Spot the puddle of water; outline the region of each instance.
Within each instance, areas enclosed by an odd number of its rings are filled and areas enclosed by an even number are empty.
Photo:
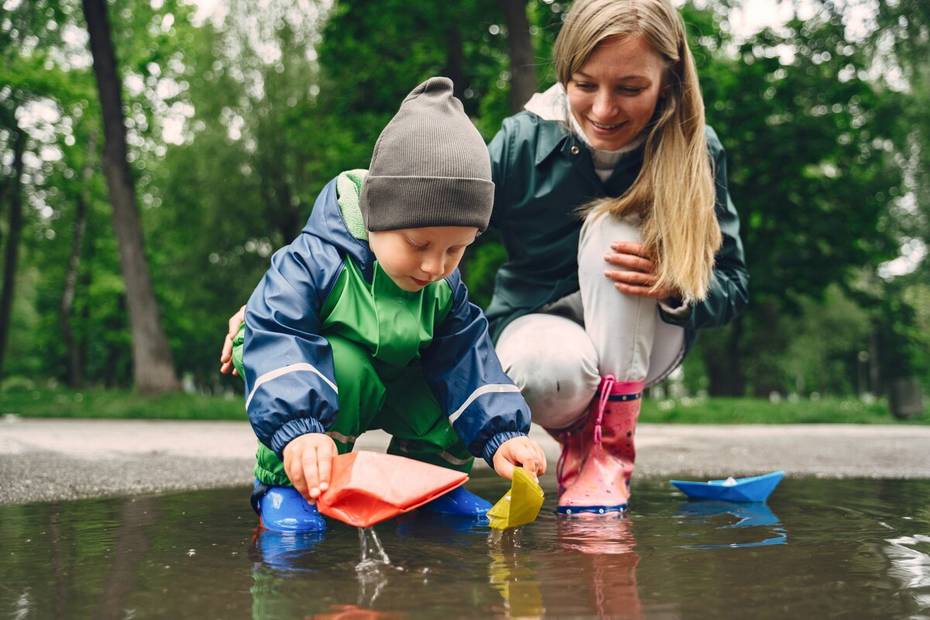
[[[663,481],[637,480],[633,511],[627,519],[565,520],[554,516],[554,480],[543,478],[548,500],[536,524],[494,537],[485,525],[418,513],[381,524],[366,534],[335,522],[322,536],[257,532],[246,488],[134,498],[0,507],[0,618],[119,617],[387,618],[540,617],[692,618],[841,617],[930,618],[930,481],[786,479],[766,506],[687,501]],[[469,487],[487,498],[500,497],[508,485],[495,477],[477,477]]]

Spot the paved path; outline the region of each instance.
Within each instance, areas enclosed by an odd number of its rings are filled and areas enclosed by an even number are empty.
[[[251,479],[255,439],[248,425],[240,422],[59,420],[25,419],[8,416],[0,419],[0,504],[248,485]],[[930,478],[930,426],[876,425],[663,425],[641,424],[637,432],[638,476],[668,477],[679,475],[702,477],[748,474],[783,468],[789,476],[901,478]],[[559,447],[545,432],[535,426],[532,434],[545,448],[553,472]],[[373,431],[360,437],[359,448],[384,449],[388,436]]]

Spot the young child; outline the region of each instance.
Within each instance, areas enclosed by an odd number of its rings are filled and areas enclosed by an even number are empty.
[[[324,188],[301,235],[273,256],[271,266],[247,303],[244,330],[233,353],[238,372],[245,379],[249,420],[260,442],[255,473],[257,480],[252,503],[266,528],[294,531],[318,529],[322,521],[311,505],[328,487],[332,457],[351,450],[358,435],[378,427],[393,435],[388,452],[462,471],[470,471],[474,456],[483,457],[502,477],[511,478],[513,466],[521,465],[539,475],[546,470],[542,448],[527,437],[531,413],[519,390],[503,372],[490,342],[486,317],[469,299],[457,267],[466,248],[489,223],[494,194],[488,150],[452,92],[452,82],[446,78],[432,78],[413,89],[377,140],[369,169],[343,172]],[[491,505],[461,488],[435,502],[434,509],[483,514]]]

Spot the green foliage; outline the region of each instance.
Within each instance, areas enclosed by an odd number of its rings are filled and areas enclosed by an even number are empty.
[[[155,396],[146,396],[120,389],[95,389],[80,391],[37,387],[17,381],[0,391],[0,412],[28,417],[98,418],[105,419],[189,419],[246,421],[240,396],[230,393],[227,397],[177,393]]]
[[[894,145],[901,145],[902,129],[898,121],[903,99],[880,82],[863,79],[870,62],[863,49],[846,41],[842,15],[825,8],[812,19],[790,21],[784,35],[765,30],[739,46],[738,57],[715,67],[701,67],[708,106],[708,120],[718,131],[728,151],[730,191],[740,211],[754,304],[797,304],[803,296],[820,297],[829,284],[849,282],[854,268],[895,257],[897,247],[888,207],[903,193],[901,171],[894,159]],[[780,58],[790,49],[791,59]]]
[[[47,417],[120,419],[196,419],[246,421],[241,398],[232,392],[221,397],[193,394],[176,394],[148,397],[124,390],[110,389],[94,389],[78,391],[37,386],[28,380],[6,381],[0,393],[0,415],[11,414],[32,418]],[[643,404],[642,420],[652,423],[713,424],[792,424],[801,423],[930,424],[930,410],[921,418],[904,421],[897,420],[889,415],[887,405],[882,401],[869,403],[856,399],[800,399],[777,402],[746,398],[689,398],[670,400],[647,398]]]
[[[494,279],[498,269],[506,259],[506,251],[500,242],[492,238],[482,238],[478,243],[468,249],[464,262],[464,278],[469,290],[469,295],[472,302],[486,308],[490,303],[493,290]]]
[[[890,416],[887,405],[882,401],[870,403],[852,399],[827,398],[814,400],[806,399],[772,402],[766,400],[745,398],[698,398],[673,401],[655,401],[648,399],[644,401],[641,419],[653,423],[712,424],[779,424],[836,423],[881,424],[907,423],[930,424],[930,410],[921,417],[903,422]]]
[[[275,251],[299,232],[321,187],[342,169],[366,167],[377,135],[411,87],[431,74],[453,76],[466,109],[489,140],[509,113],[507,27],[495,0],[438,1],[354,0],[264,3],[261,12],[244,0],[229,1],[225,20],[193,23],[194,6],[179,0],[152,3],[110,0],[111,17],[123,83],[131,152],[152,276],[178,370],[204,392],[239,391],[240,383],[215,372],[226,319],[247,299]],[[880,391],[885,378],[910,374],[930,378],[927,261],[909,276],[881,281],[875,274],[906,239],[930,240],[930,83],[927,3],[917,0],[879,0],[876,18],[881,30],[863,39],[850,39],[836,5],[824,2],[813,17],[737,41],[725,22],[734,0],[682,6],[702,82],[708,117],[728,150],[730,189],[741,218],[751,277],[752,305],[741,322],[703,334],[684,368],[687,392],[835,394]],[[64,33],[84,30],[78,0],[13,2],[0,24],[0,195],[9,175],[10,131],[17,109],[37,103],[54,114],[30,127],[25,230],[7,369],[12,376],[66,379],[60,310],[78,202],[87,204],[87,223],[71,319],[89,385],[126,386],[131,379],[131,352],[122,280],[100,161],[103,140],[86,43]],[[551,48],[567,6],[543,0],[527,0],[541,88],[552,84]],[[487,305],[504,250],[491,233],[470,250],[463,270],[474,300]]]

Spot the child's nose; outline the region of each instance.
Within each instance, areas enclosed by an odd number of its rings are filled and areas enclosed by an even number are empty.
[[[443,259],[441,256],[429,256],[425,257],[421,265],[421,270],[425,273],[433,277],[442,276],[444,268]]]

